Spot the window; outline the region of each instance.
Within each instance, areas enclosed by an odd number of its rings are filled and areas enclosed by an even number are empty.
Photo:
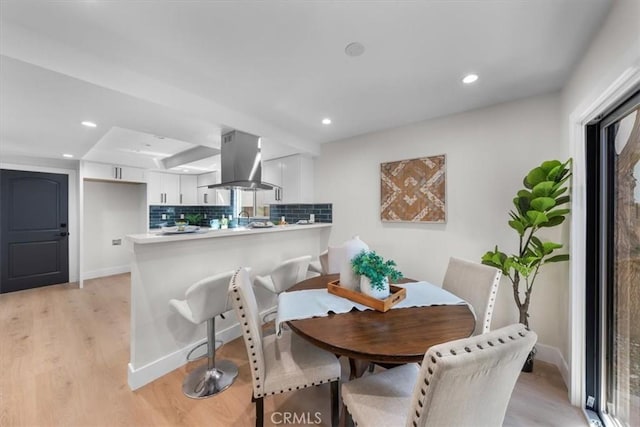
[[[640,417],[640,93],[637,93],[605,117],[587,128],[587,212],[587,298],[586,302],[587,346],[587,406],[600,414],[607,424],[625,426],[636,425]]]

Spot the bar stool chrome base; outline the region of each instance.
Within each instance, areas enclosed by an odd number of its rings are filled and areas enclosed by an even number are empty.
[[[238,369],[236,365],[230,361],[224,360],[215,362],[215,368],[209,370],[207,365],[200,366],[190,373],[184,380],[182,390],[187,397],[195,399],[203,399],[217,394],[223,391],[233,384],[238,374]]]

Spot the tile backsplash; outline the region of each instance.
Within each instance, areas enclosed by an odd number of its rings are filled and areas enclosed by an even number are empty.
[[[210,219],[219,218],[223,215],[227,216],[233,213],[231,206],[186,206],[178,205],[174,206],[164,205],[151,205],[149,208],[149,228],[158,228],[164,225],[173,225],[176,219],[180,219],[181,214],[186,216],[192,214],[201,214],[201,220],[200,224],[193,224],[201,226],[208,226]],[[162,219],[162,214],[166,215],[166,219]]]
[[[185,216],[192,214],[201,214],[201,219],[199,226],[208,226],[210,219],[219,218],[223,215],[234,215],[238,214],[232,210],[232,206],[213,206],[201,205],[197,206],[167,205],[151,205],[149,208],[149,224],[150,228],[159,228],[164,225],[173,225],[176,219],[180,219],[181,213]],[[288,223],[292,223],[302,220],[308,220],[310,214],[315,214],[315,222],[332,223],[332,204],[289,204],[287,205],[270,205],[270,220],[274,222],[280,221],[283,215]],[[167,219],[162,219],[163,213]]]
[[[270,220],[274,222],[279,221],[283,215],[288,223],[293,223],[302,220],[308,220],[311,213],[315,215],[315,222],[330,223],[332,222],[332,204],[286,204],[270,205]]]

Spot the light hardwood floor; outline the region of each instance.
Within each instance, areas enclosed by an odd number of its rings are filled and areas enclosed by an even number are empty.
[[[0,426],[84,426],[251,426],[255,422],[247,357],[241,339],[224,344],[217,356],[231,360],[239,366],[240,374],[234,385],[218,396],[204,400],[191,400],[181,394],[181,384],[186,372],[204,361],[194,362],[165,376],[134,392],[127,386],[127,364],[129,360],[130,294],[129,274],[86,281],[84,290],[73,285],[58,285],[32,290],[0,295]],[[569,406],[566,389],[556,368],[537,361],[533,374],[521,374],[512,398],[504,426],[587,426],[579,409]],[[324,426],[329,425],[329,388],[323,386],[265,398],[265,425],[274,425],[271,421],[280,422],[285,412],[307,415],[314,426],[317,411]]]

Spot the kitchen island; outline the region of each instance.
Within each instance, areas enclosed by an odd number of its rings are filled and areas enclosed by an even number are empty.
[[[160,231],[126,236],[132,254],[131,277],[131,307],[130,360],[128,372],[128,382],[131,389],[136,389],[185,364],[187,353],[196,345],[205,341],[205,325],[195,326],[169,308],[169,299],[183,299],[187,288],[202,278],[241,267],[250,267],[253,276],[268,274],[273,268],[286,259],[306,255],[314,257],[327,248],[331,224],[315,223],[316,224],[276,226],[269,228],[213,230],[205,229],[192,233],[164,235]],[[225,342],[240,336],[240,330],[234,314],[230,311],[224,320],[216,319],[216,338]],[[275,305],[276,298],[265,290],[256,288],[256,294],[261,311],[267,311]]]

